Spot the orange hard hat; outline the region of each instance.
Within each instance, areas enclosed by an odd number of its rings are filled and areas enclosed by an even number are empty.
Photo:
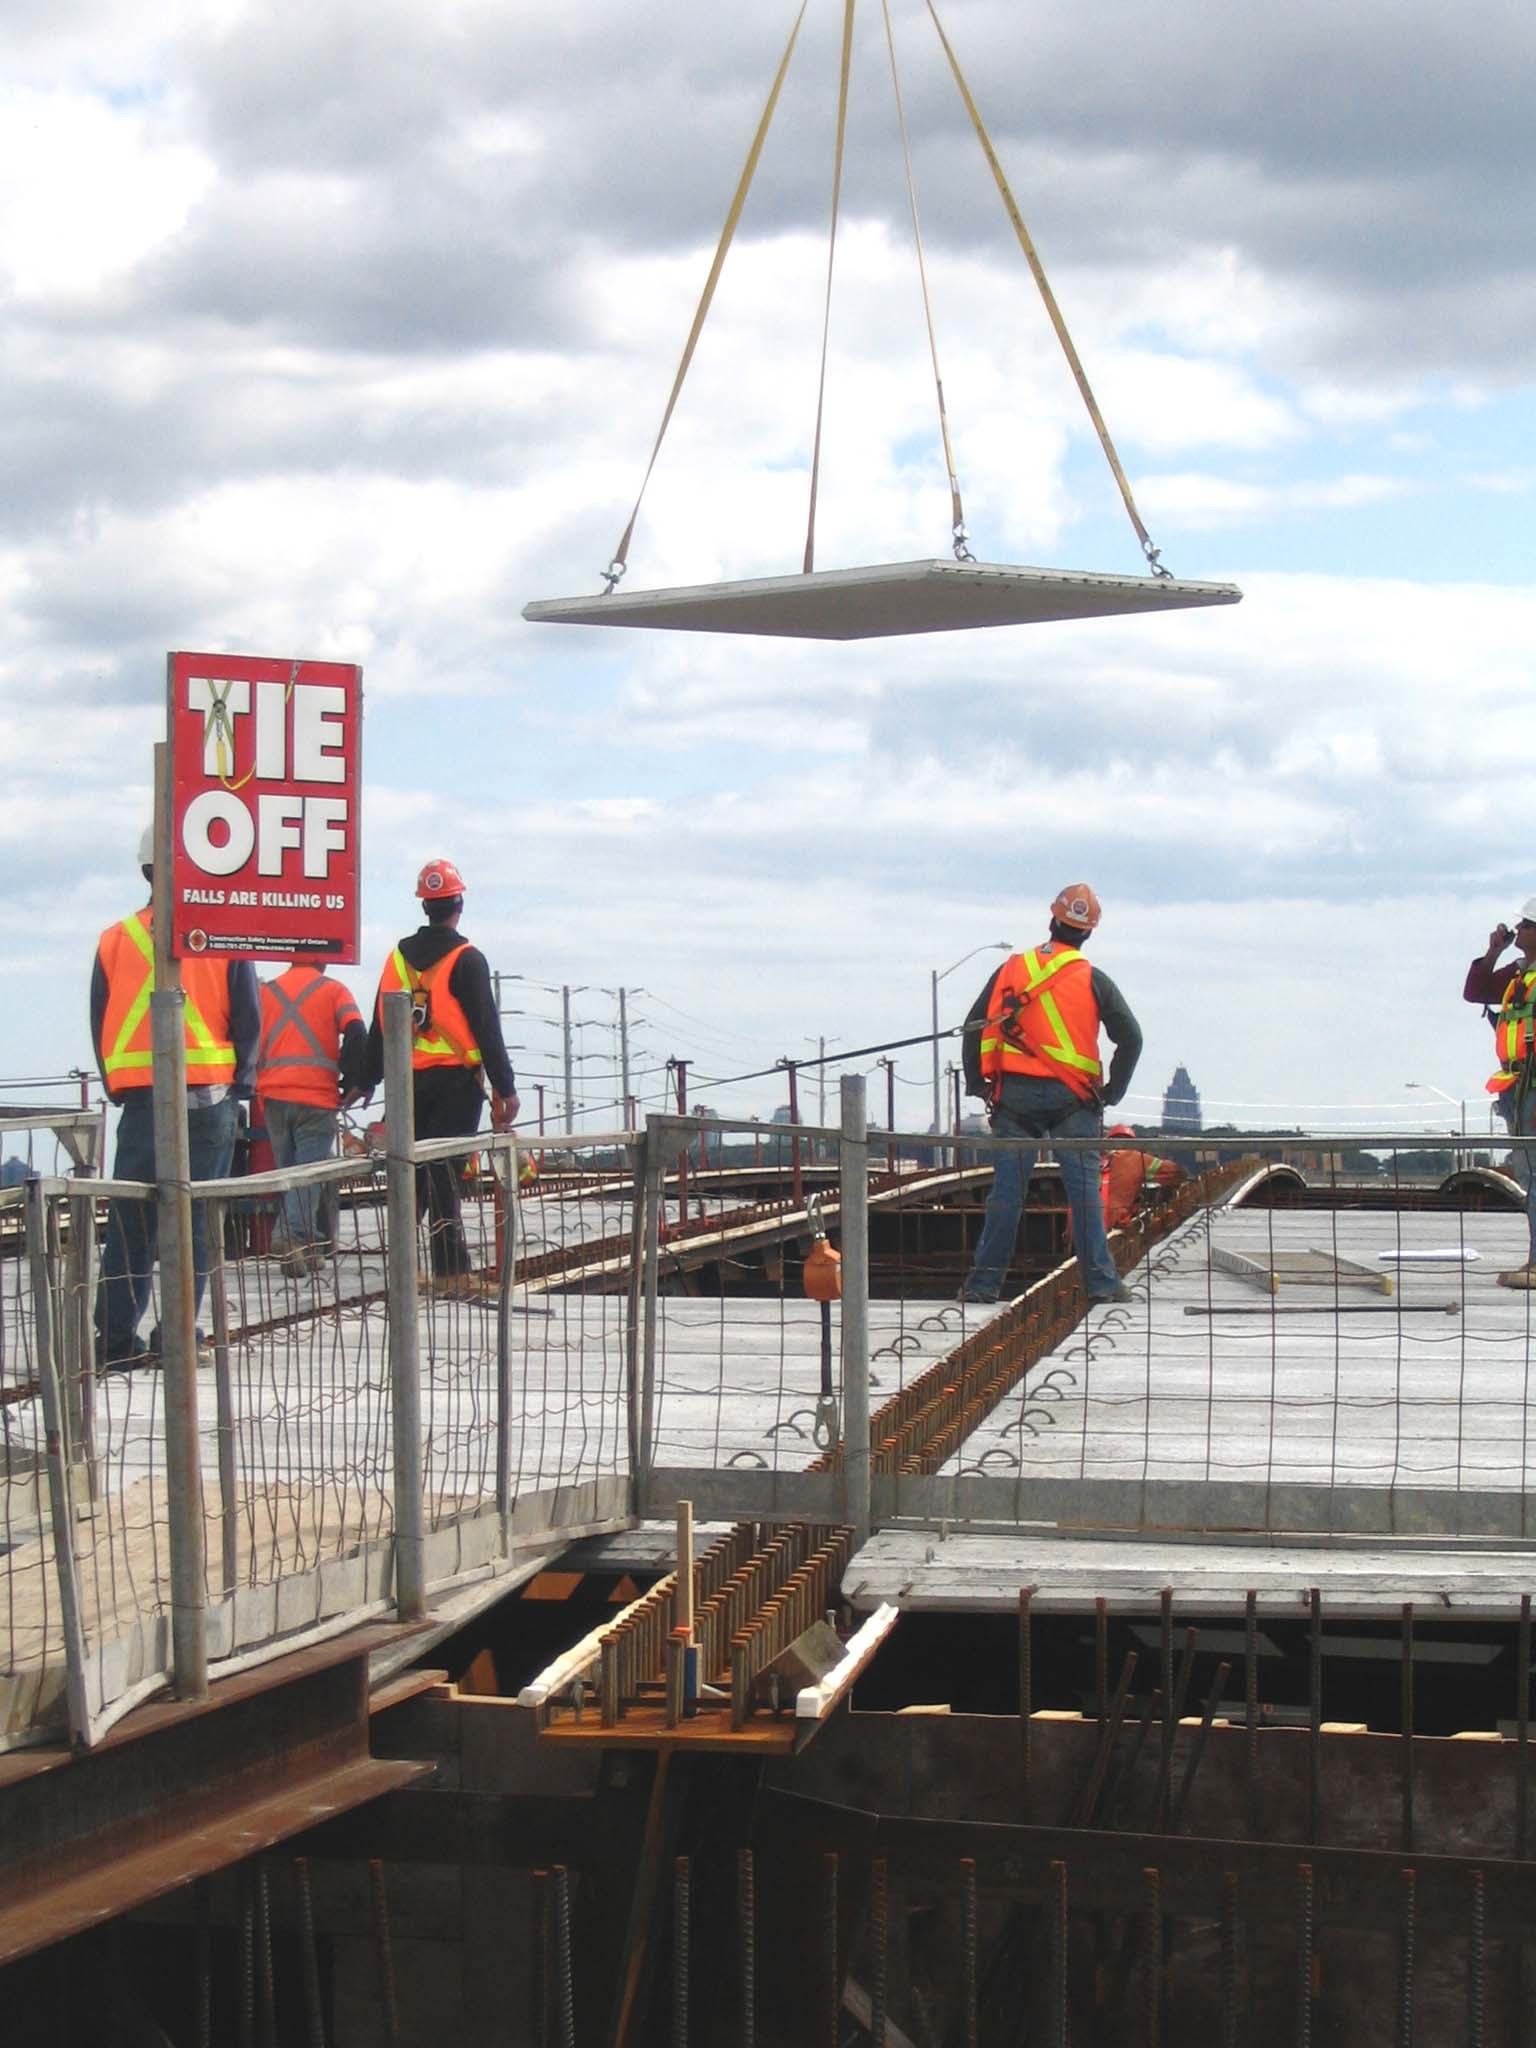
[[[428,861],[419,872],[415,893],[420,900],[437,900],[464,895],[465,887],[461,873],[452,861],[437,859]]]
[[[1121,1124],[1111,1128],[1106,1134],[1111,1137],[1124,1138],[1134,1138],[1136,1134],[1134,1128],[1126,1124]]]
[[[1086,883],[1069,884],[1059,892],[1050,907],[1051,916],[1061,924],[1090,931],[1097,927],[1101,918],[1101,905],[1093,889]]]

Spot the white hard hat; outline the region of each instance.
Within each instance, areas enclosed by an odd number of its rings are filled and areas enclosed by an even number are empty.
[[[144,827],[139,843],[138,864],[142,867],[152,866],[154,861],[154,836],[153,825]]]
[[[1536,895],[1525,902],[1521,909],[1520,922],[1536,922]]]

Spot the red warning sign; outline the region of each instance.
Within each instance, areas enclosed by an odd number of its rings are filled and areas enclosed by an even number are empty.
[[[174,859],[172,949],[175,956],[279,958],[302,954],[342,963],[359,958],[361,668],[349,664],[246,656],[175,653],[168,658],[168,677]]]

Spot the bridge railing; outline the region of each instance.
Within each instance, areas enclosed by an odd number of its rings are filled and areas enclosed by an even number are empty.
[[[168,1451],[170,1392],[155,1341],[162,1283],[155,1258],[156,1189],[97,1177],[40,1176],[0,1195],[0,1747],[61,1734],[89,1745],[137,1701],[175,1679],[174,1609],[191,1604],[214,1677],[356,1624],[500,1575],[561,1537],[623,1526],[630,1512],[631,1385],[626,1284],[610,1254],[633,1238],[634,1144],[623,1135],[565,1141],[573,1159],[602,1155],[605,1172],[539,1178],[518,1139],[485,1135],[413,1144],[405,1163],[405,1208],[392,1211],[384,1155],[193,1184],[206,1248],[195,1387],[196,1462],[190,1487],[178,1485]],[[191,1586],[176,1578],[190,1528],[199,1568]],[[297,1236],[284,1241],[284,1204],[293,1209]],[[404,1215],[403,1258],[390,1216]]]
[[[1536,1536],[1536,1297],[1518,1278],[1532,1255],[1525,1166],[1536,1140],[1500,1138],[1480,1148],[1404,1132],[1056,1141],[1048,1148],[976,1131],[948,1141],[952,1166],[933,1171],[931,1135],[814,1133],[841,1146],[845,1187],[868,1172],[868,1300],[855,1305],[848,1284],[830,1311],[831,1381],[821,1380],[819,1310],[800,1284],[814,1221],[804,1206],[784,1219],[780,1242],[744,1229],[718,1247],[719,1291],[658,1269],[659,1299],[648,1303],[642,1509],[660,1515],[685,1496],[700,1516],[862,1522],[862,1432],[850,1411],[868,1403],[868,1520],[933,1528],[1051,1526],[1160,1537],[1171,1531],[1527,1541]],[[1142,1155],[1131,1216],[1109,1239],[1130,1299],[1089,1305],[1066,1242],[1062,1167],[1083,1153]],[[995,1302],[963,1301],[996,1164],[1023,1152],[1039,1152],[1021,1250]],[[847,1254],[850,1222],[830,1196],[823,1217]],[[665,1120],[669,1144],[687,1141],[687,1121]],[[828,1383],[832,1443],[816,1412]],[[676,1257],[698,1259],[697,1238]]]

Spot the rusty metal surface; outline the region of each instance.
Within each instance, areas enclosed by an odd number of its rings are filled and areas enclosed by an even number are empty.
[[[0,1962],[8,1961],[229,1864],[343,1809],[430,1774],[431,1766],[406,1759],[378,1764],[369,1753],[368,1656],[398,1629],[375,1625],[214,1684],[206,1700],[152,1702],[136,1710],[90,1753],[14,1766],[5,1778],[4,1830],[0,1832]]]

